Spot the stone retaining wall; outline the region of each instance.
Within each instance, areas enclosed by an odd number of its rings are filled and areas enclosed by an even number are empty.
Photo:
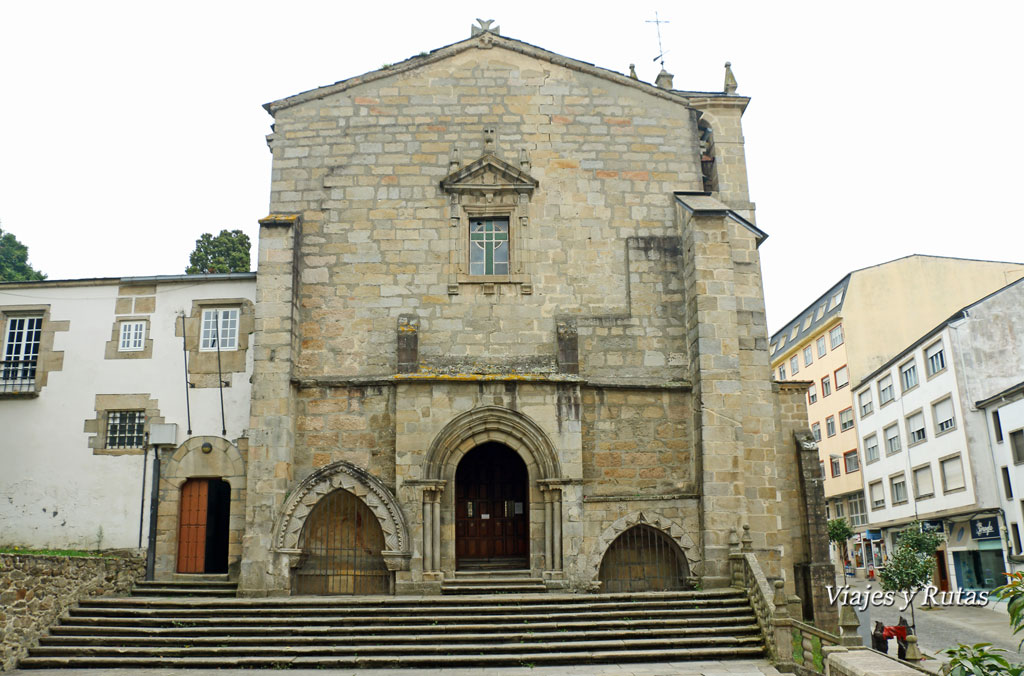
[[[72,557],[12,554],[0,554],[0,671],[12,670],[27,651],[68,608],[84,596],[127,594],[135,581],[143,576],[145,571],[145,558],[140,554],[131,553],[120,557]]]

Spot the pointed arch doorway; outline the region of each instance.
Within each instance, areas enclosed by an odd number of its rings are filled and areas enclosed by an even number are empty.
[[[501,443],[487,442],[476,447],[464,455],[458,464],[455,477],[455,521],[456,569],[529,569],[529,510],[528,471],[525,462],[514,450]]]

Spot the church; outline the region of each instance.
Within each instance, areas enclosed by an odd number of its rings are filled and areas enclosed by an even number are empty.
[[[677,90],[664,70],[654,85],[500,35],[498,27],[480,21],[468,39],[338,83],[271,102],[272,189],[270,214],[260,221],[257,275],[198,284],[206,301],[182,299],[182,314],[164,322],[179,360],[184,340],[189,392],[209,403],[199,411],[164,412],[170,396],[116,399],[89,412],[85,428],[102,436],[115,414],[138,422],[128,442],[143,445],[142,425],[178,424],[161,456],[162,479],[155,533],[155,577],[228,571],[245,597],[314,594],[438,594],[467,574],[501,577],[515,572],[539,589],[570,591],[654,591],[724,587],[733,582],[729,554],[743,532],[765,573],[805,599],[808,616],[833,573],[827,559],[818,459],[808,431],[803,384],[771,382],[758,246],[765,240],[748,194],[741,119],[747,104],[727,63],[723,92]],[[196,528],[224,542],[183,557]],[[227,331],[235,342],[210,360],[211,329]],[[205,436],[195,435],[180,413],[209,417]],[[52,345],[58,312],[50,308],[38,324]],[[57,346],[77,325],[57,326]],[[165,369],[180,383],[180,361]],[[61,380],[53,369],[47,390]]]
[[[816,536],[804,503],[819,467],[815,457],[806,486],[794,433],[805,427],[803,388],[770,382],[758,246],[763,240],[748,193],[740,119],[747,104],[727,66],[724,92],[675,90],[667,72],[653,85],[511,39],[482,21],[468,39],[351,79],[269,103],[273,164],[271,214],[261,221],[245,527],[239,579],[241,593],[435,593],[462,570],[527,570],[551,589],[620,591],[725,586],[730,532],[749,524],[755,550],[770,575],[809,584]]]

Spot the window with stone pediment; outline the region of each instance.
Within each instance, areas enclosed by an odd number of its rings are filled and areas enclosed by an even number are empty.
[[[450,173],[441,182],[441,189],[448,194],[451,256],[448,283],[448,294],[458,294],[460,284],[482,284],[484,293],[498,293],[496,284],[516,284],[523,294],[533,293],[528,268],[529,203],[532,194],[539,184],[528,172],[529,160],[524,150],[520,154],[518,167],[495,155],[495,129],[489,128],[484,131],[484,154],[470,164],[462,167],[459,151],[453,148],[450,160]]]

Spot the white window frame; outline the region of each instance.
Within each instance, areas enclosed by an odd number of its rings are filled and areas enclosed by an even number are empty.
[[[821,441],[821,424],[816,422],[811,425],[812,435],[817,443]]]
[[[200,336],[200,351],[206,352],[217,351],[216,337],[220,336],[220,351],[234,351],[238,349],[238,343],[240,308],[204,308],[201,315]],[[219,317],[219,328],[214,318],[215,316]],[[214,328],[219,329],[215,334]]]
[[[827,352],[826,349],[826,339],[824,335],[817,337],[816,343],[817,349],[817,355],[819,359],[825,356]]]
[[[849,385],[848,367],[845,364],[834,372],[835,389],[838,390],[843,388]]]
[[[895,423],[882,429],[886,445],[886,451],[887,455],[893,455],[900,452],[902,449],[898,424]],[[894,430],[894,434],[890,436],[889,431]]]
[[[826,419],[826,433],[828,437],[835,436],[837,432],[836,429],[835,416],[828,416]]]
[[[946,368],[946,363],[944,355],[944,350],[942,341],[940,340],[925,349],[925,360],[927,377],[930,377],[942,371]]]
[[[799,371],[799,356],[795,355],[790,359],[790,374],[795,376]]]
[[[809,345],[803,349],[803,358],[805,367],[810,366],[813,362],[813,347]]]
[[[925,418],[923,412],[919,410],[911,414],[906,417],[906,424],[908,443],[908,447],[923,442],[927,440],[926,425]]]
[[[919,380],[916,371],[916,362],[912,360],[905,363],[900,366],[900,379],[902,392],[906,392],[918,386]]]
[[[925,499],[934,497],[934,482],[930,463],[914,468],[912,472],[915,499]],[[923,491],[919,481],[919,476],[923,476],[927,472],[928,489]]]
[[[865,463],[868,464],[879,460],[879,451],[877,434],[874,433],[864,438],[865,456]]]
[[[822,393],[822,398],[830,396],[832,392],[831,375],[826,375],[821,379]]]
[[[850,496],[848,500],[849,504],[850,522],[852,526],[861,526],[867,524],[867,515],[864,496],[859,493]]]
[[[817,402],[818,398],[816,383],[812,383],[808,389],[808,400],[809,404],[813,404]]]
[[[893,506],[906,503],[909,499],[909,495],[907,490],[905,473],[901,472],[894,475],[890,476],[890,487],[892,496]],[[902,500],[899,492],[902,491]]]
[[[952,430],[956,428],[955,412],[952,397],[947,397],[932,405],[932,415],[935,426],[935,434],[939,435]],[[943,412],[940,407],[944,408],[947,404],[949,412],[947,417]]]
[[[141,351],[145,349],[146,335],[146,321],[129,320],[120,322],[118,348],[118,352],[128,352]]]
[[[34,391],[41,349],[43,316],[38,314],[8,315],[4,328],[2,350],[0,357],[2,364],[0,371],[0,391]]]
[[[869,495],[871,507],[871,510],[884,509],[886,505],[883,481],[879,480],[869,484]]]
[[[894,389],[892,375],[890,374],[878,380],[879,398],[879,403],[880,407],[894,400],[895,398],[895,391]],[[886,396],[888,393],[888,399]]]
[[[862,392],[858,395],[858,399],[861,417],[863,418],[869,415],[873,412],[873,400],[872,391],[869,389]]]
[[[786,364],[781,364],[778,369],[778,376],[780,381],[786,380]]]
[[[940,471],[943,487],[943,493],[957,492],[966,490],[966,479],[961,455],[958,454],[940,459]],[[946,465],[952,466],[955,461],[959,468],[959,475],[960,485],[951,487],[947,476]]]

